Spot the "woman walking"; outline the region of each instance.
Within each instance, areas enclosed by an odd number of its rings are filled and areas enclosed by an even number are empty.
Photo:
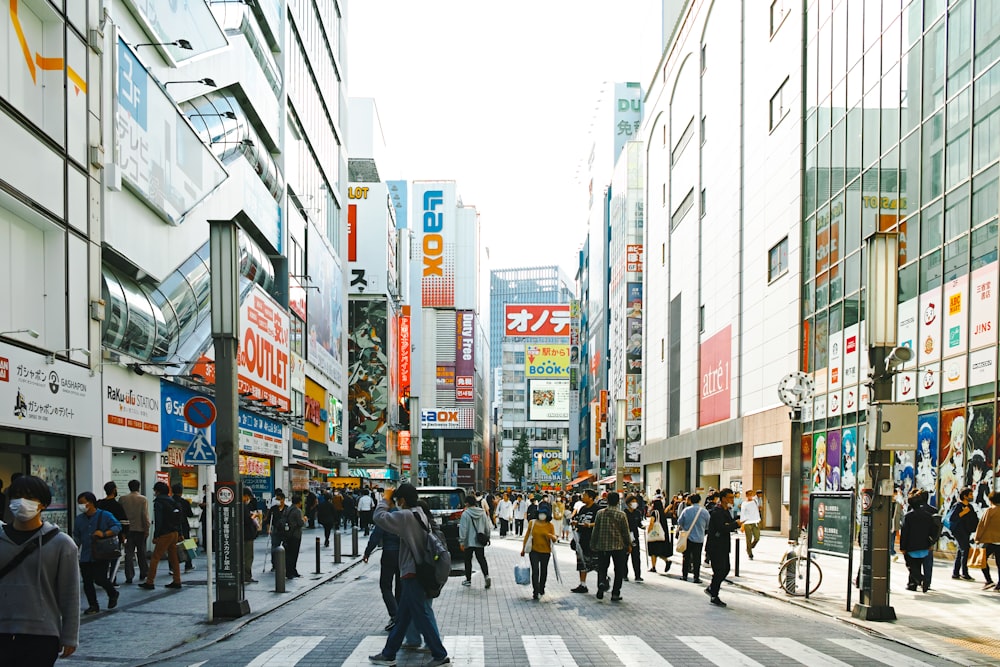
[[[488,564],[485,555],[485,547],[488,543],[493,527],[489,517],[480,505],[475,496],[470,494],[465,497],[466,508],[462,514],[459,525],[459,545],[464,554],[465,575],[464,586],[471,586],[472,560],[475,555],[485,579],[485,588],[490,589],[491,581]]]
[[[658,497],[652,503],[647,530],[647,552],[650,557],[651,563],[650,572],[655,573],[658,558],[664,559],[665,564],[664,574],[669,571],[671,564],[669,559],[672,554],[672,546],[665,522],[665,513],[662,498]]]
[[[538,600],[540,596],[545,594],[548,566],[552,551],[551,546],[557,539],[555,528],[546,512],[540,512],[538,518],[529,523],[529,529],[525,534],[522,544],[521,556],[523,557],[528,549],[530,539],[530,551],[529,556],[533,590],[533,600]]]
[[[1000,582],[1000,492],[992,492],[989,496],[991,506],[985,511],[978,524],[975,537],[976,541],[984,546],[987,556],[986,567],[982,570],[986,580],[985,588],[989,588],[994,586],[990,571],[988,559],[992,555],[998,566],[998,582]],[[995,590],[1000,590],[1000,583],[996,584]]]
[[[625,509],[625,513],[628,520],[628,524],[631,537],[632,547],[630,556],[635,582],[643,582],[641,566],[641,556],[639,546],[639,529],[641,526],[643,518],[639,505],[638,498],[635,494],[629,494],[626,498]],[[627,581],[629,577],[627,575],[623,578]]]

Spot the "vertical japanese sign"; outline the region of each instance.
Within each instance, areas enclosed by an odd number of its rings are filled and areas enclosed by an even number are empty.
[[[215,496],[217,500],[214,506],[216,510],[214,533],[216,577],[217,584],[236,587],[240,580],[238,574],[242,565],[241,550],[242,546],[236,538],[236,523],[242,519],[236,515],[241,503],[238,500],[237,481],[220,481],[215,484]]]
[[[947,283],[944,288],[943,307],[944,307],[942,353],[945,358],[966,353],[967,347],[968,321],[968,276],[964,275]]]
[[[410,306],[406,305],[403,309],[403,313],[399,319],[397,348],[398,352],[398,381],[400,404],[400,412],[399,417],[401,422],[409,424],[409,417],[408,400],[410,395],[411,381],[411,325]]]
[[[970,320],[969,345],[970,349],[975,349],[988,345],[995,345],[997,341],[997,299],[996,288],[1000,263],[993,262],[972,272],[971,277],[970,300],[969,306]]]
[[[475,369],[475,315],[473,311],[467,310],[458,310],[456,314],[456,345],[455,368],[455,401],[473,401],[475,393],[474,387]]]

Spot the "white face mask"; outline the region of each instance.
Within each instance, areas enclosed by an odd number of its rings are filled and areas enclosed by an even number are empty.
[[[86,513],[88,506],[87,504],[78,504],[78,509],[80,513]]]
[[[20,498],[11,500],[9,507],[11,511],[17,520],[23,522],[27,522],[33,520],[40,512],[40,502],[33,500]]]
[[[638,507],[638,503],[634,502],[628,504],[631,509],[635,509]]]
[[[548,519],[547,514],[543,513],[540,513],[538,516],[539,520],[544,521]]]

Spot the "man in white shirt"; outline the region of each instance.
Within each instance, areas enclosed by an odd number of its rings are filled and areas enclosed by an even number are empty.
[[[760,523],[761,519],[760,506],[755,493],[752,489],[747,489],[745,501],[741,504],[740,517],[742,522],[745,535],[747,556],[753,561],[753,549],[758,543],[760,539]]]
[[[373,515],[375,507],[375,502],[369,491],[363,490],[360,495],[357,501],[357,509],[359,513],[360,521],[365,536],[369,535],[370,529],[373,522]]]
[[[520,537],[523,533],[526,513],[528,503],[522,496],[518,495],[513,504],[513,516],[515,527],[515,535]]]

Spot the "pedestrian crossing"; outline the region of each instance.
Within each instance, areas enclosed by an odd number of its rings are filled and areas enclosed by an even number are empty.
[[[755,667],[791,661],[812,667],[849,667],[853,665],[885,664],[894,667],[931,667],[928,663],[901,652],[861,638],[815,638],[806,643],[787,637],[766,637],[731,639],[705,635],[668,637],[655,648],[638,635],[599,635],[599,640],[618,662],[609,657],[602,664],[624,667],[665,667],[702,664],[730,667]],[[386,635],[369,635],[361,638],[342,663],[331,654],[343,647],[342,637],[311,635],[285,637],[246,663],[246,667],[294,667],[308,657],[311,664],[320,659],[326,664],[344,667],[365,667],[370,665],[368,656],[380,653],[386,641]],[[588,638],[583,638],[587,643],[581,646],[579,637],[567,641],[559,635],[524,635],[519,639],[525,658],[518,658],[517,647],[492,648],[492,656],[513,652],[516,663],[536,667],[576,667],[580,664],[593,665],[598,656]],[[464,667],[486,667],[486,638],[481,635],[445,635],[443,641],[453,665]],[[400,665],[422,664],[430,655],[426,653],[403,649],[396,655]],[[336,642],[323,648],[326,639]],[[227,665],[237,664],[230,655]],[[210,667],[212,662],[195,664]]]

